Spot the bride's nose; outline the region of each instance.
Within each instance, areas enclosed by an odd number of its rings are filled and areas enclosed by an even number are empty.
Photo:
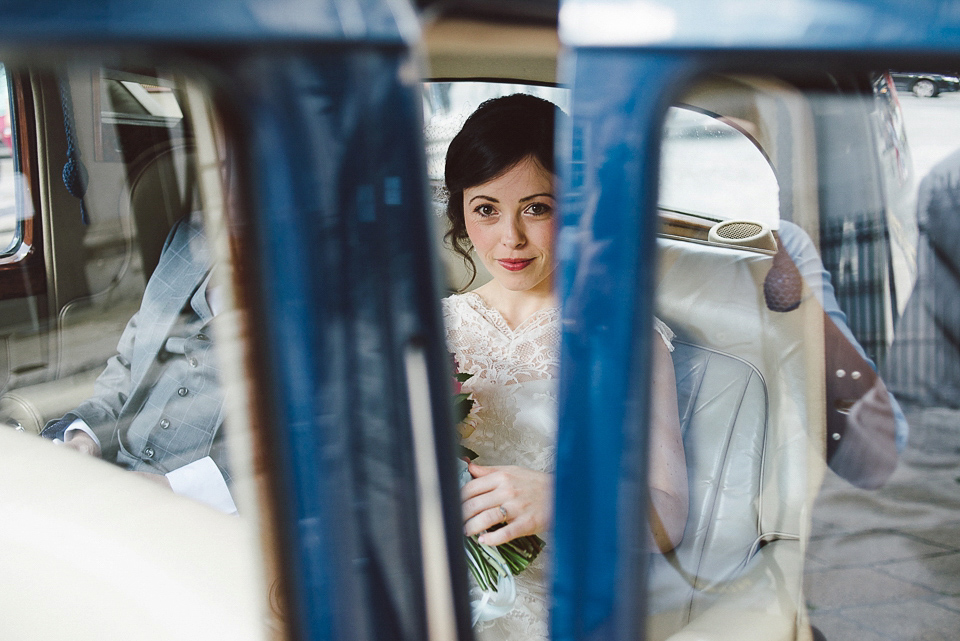
[[[518,217],[508,217],[504,222],[504,226],[502,231],[501,242],[504,246],[511,248],[522,247],[526,241],[522,218]]]

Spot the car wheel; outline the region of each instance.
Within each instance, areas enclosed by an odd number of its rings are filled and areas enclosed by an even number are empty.
[[[922,79],[913,84],[911,91],[918,97],[925,98],[938,96],[938,89],[936,85],[933,81],[926,79]]]

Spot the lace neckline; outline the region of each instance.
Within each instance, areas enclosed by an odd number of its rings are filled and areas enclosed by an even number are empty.
[[[515,328],[511,328],[500,311],[489,305],[475,290],[463,294],[475,303],[474,308],[485,317],[505,335],[514,336],[521,334],[527,326],[539,320],[541,316],[547,317],[542,323],[550,322],[555,317],[559,317],[560,308],[556,306],[546,307],[536,311],[525,319]]]

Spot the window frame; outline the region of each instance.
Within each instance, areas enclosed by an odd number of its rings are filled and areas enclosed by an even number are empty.
[[[10,105],[13,148],[12,153],[14,171],[20,173],[24,179],[17,188],[18,212],[24,211],[23,203],[29,200],[33,214],[28,218],[21,218],[18,222],[18,242],[8,251],[0,257],[0,300],[14,299],[45,294],[47,290],[46,270],[43,247],[43,233],[40,215],[41,208],[37,160],[38,156],[34,106],[29,75],[23,72],[8,70],[8,80],[11,97]],[[23,186],[27,187],[29,193],[22,193]]]

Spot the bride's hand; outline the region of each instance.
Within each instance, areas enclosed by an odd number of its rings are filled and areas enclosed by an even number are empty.
[[[470,536],[484,532],[479,538],[481,543],[496,546],[522,536],[541,533],[548,529],[552,521],[552,477],[548,474],[517,466],[485,466],[469,463],[469,471],[474,478],[463,486],[461,494],[466,536]],[[492,532],[484,531],[504,521],[505,526]]]

